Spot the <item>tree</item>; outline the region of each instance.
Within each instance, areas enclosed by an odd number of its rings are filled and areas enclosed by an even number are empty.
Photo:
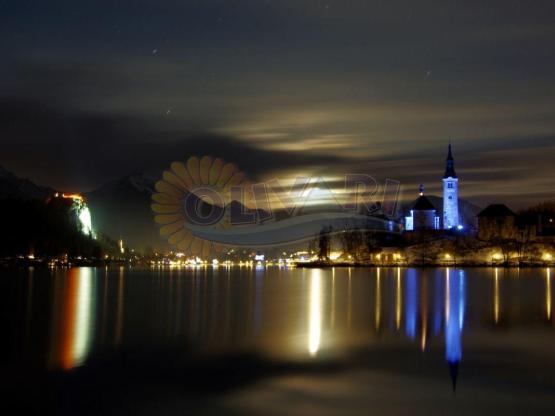
[[[509,263],[511,253],[516,252],[518,248],[518,243],[516,239],[507,239],[500,238],[492,240],[493,245],[498,248],[501,252],[503,260],[503,264],[508,265]]]
[[[330,252],[330,239],[331,227],[324,227],[320,232],[318,243],[318,257],[320,260],[327,261],[329,260]]]
[[[472,240],[465,236],[460,236],[456,235],[446,241],[446,249],[452,257],[455,265],[463,258],[473,249],[472,244]]]

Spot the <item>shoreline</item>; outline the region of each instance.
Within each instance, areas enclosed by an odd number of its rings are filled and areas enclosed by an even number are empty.
[[[555,262],[541,262],[505,263],[501,262],[493,264],[491,263],[440,262],[436,263],[410,263],[406,262],[392,263],[341,262],[336,263],[322,262],[305,262],[295,263],[290,266],[281,265],[270,262],[261,266],[265,267],[284,267],[313,269],[352,268],[442,268],[450,267],[465,268],[505,268],[509,269],[528,268],[544,268],[555,267]],[[227,268],[254,268],[258,266],[254,265],[242,265],[236,264],[215,266],[211,264],[207,264],[194,266],[188,265],[177,266],[161,265],[154,266],[140,261],[136,262],[112,261],[73,261],[66,264],[61,264],[51,265],[47,262],[35,261],[5,261],[0,260],[0,268],[38,268],[65,269],[77,267],[93,267],[98,268],[123,267],[153,269],[184,269],[193,267]]]

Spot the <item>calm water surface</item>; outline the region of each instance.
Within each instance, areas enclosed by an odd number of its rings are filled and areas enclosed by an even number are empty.
[[[555,321],[552,315],[553,269],[484,269],[338,268],[334,269],[208,268],[174,270],[136,270],[124,268],[76,268],[68,270],[26,269],[0,272],[3,289],[3,321],[7,350],[2,357],[10,397],[22,408],[44,414],[125,414],[182,414],[187,411],[221,414],[355,414],[494,413],[519,414],[524,410],[539,414],[555,414]]]

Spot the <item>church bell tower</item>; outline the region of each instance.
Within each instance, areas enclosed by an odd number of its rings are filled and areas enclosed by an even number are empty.
[[[460,224],[458,197],[458,179],[454,167],[454,160],[452,154],[451,144],[449,143],[448,154],[446,161],[446,167],[445,174],[443,178],[443,229],[449,229],[458,228]]]

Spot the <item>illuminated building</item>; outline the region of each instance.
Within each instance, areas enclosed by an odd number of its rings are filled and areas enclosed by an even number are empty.
[[[405,231],[434,230],[438,230],[442,228],[446,230],[453,229],[461,230],[464,228],[460,221],[459,210],[458,187],[458,178],[455,171],[451,145],[449,144],[445,173],[443,179],[443,219],[438,215],[436,208],[428,198],[424,194],[423,185],[420,185],[420,196],[410,209],[409,214],[405,218]]]
[[[430,201],[424,194],[424,189],[423,185],[420,185],[420,195],[410,210],[410,215],[405,218],[405,229],[408,231],[431,230],[438,230],[440,218],[437,215],[436,209]]]
[[[454,167],[454,160],[452,154],[451,144],[449,143],[448,154],[446,161],[446,170],[443,179],[443,229],[448,229],[459,228],[460,224],[459,212],[458,189],[458,179]]]

